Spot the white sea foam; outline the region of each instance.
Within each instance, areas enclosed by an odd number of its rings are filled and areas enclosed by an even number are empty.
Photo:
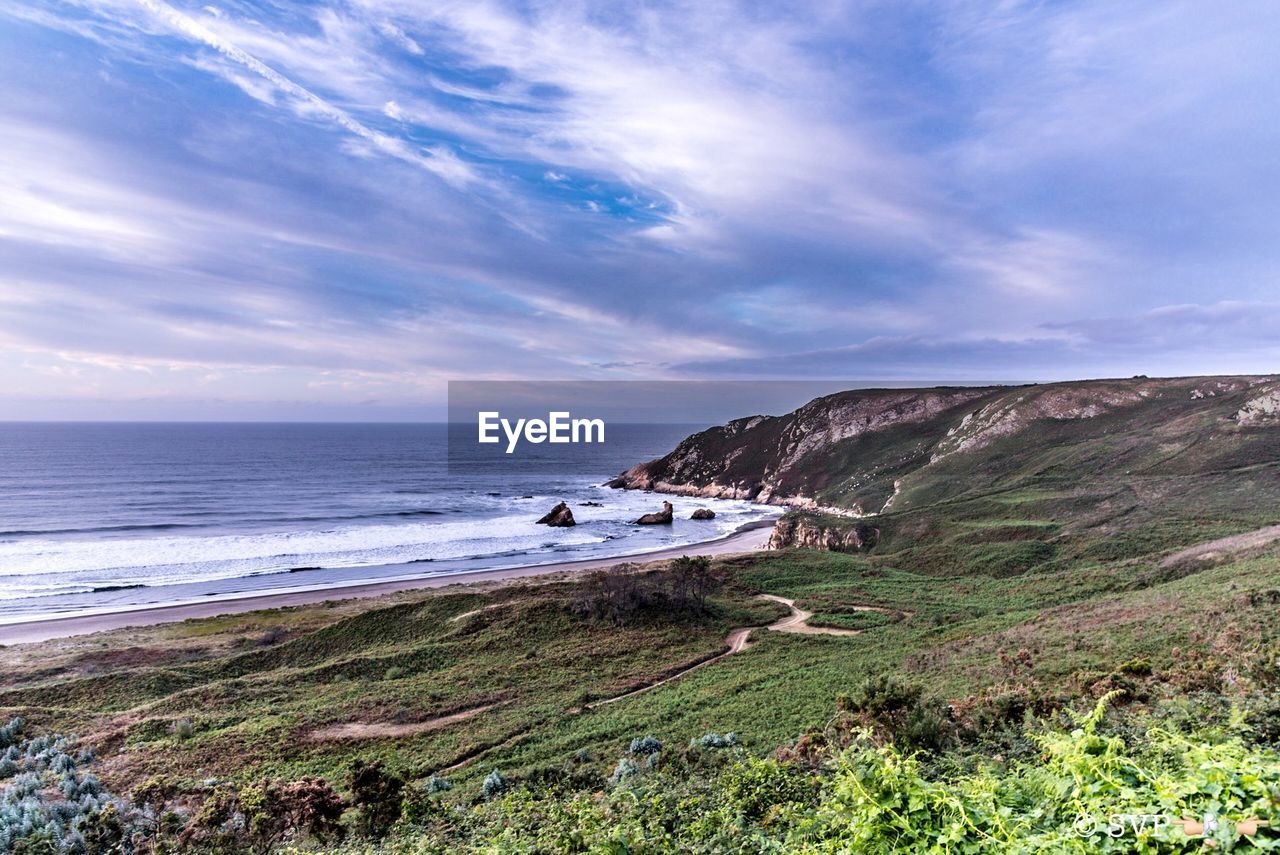
[[[662,542],[646,546],[705,540],[732,530],[745,520],[760,515],[762,509],[735,502],[716,502],[722,514],[713,523],[679,524],[674,531],[658,533],[629,526],[629,520],[656,503],[652,495],[614,493],[605,508],[574,507],[580,525],[573,528],[550,528],[534,523],[542,507],[527,501],[527,513],[466,520],[438,519],[382,525],[348,525],[322,529],[243,534],[132,537],[95,540],[26,539],[0,543],[0,601],[141,585],[149,587],[250,577],[316,567],[331,568],[372,566],[412,562],[570,552],[621,554],[643,548],[639,541],[661,536]]]

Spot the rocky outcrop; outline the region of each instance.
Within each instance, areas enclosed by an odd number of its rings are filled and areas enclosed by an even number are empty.
[[[1019,433],[1035,421],[1051,419],[1060,420],[1079,420],[1096,418],[1118,408],[1138,403],[1147,396],[1142,385],[1107,389],[1084,385],[1053,389],[1029,388],[1001,397],[978,410],[968,414],[937,443],[930,460],[935,462],[951,454],[982,449],[999,439]]]
[[[537,521],[538,524],[543,524],[554,527],[568,527],[576,525],[572,511],[565,502],[561,501],[549,512]]]
[[[673,507],[670,502],[663,501],[663,511],[649,513],[645,514],[635,521],[635,524],[642,525],[648,525],[671,524],[674,518]]]
[[[714,519],[716,515],[714,511],[706,508],[698,508],[691,514],[690,519],[695,520],[707,520]]]
[[[774,527],[769,544],[769,549],[779,549],[795,547],[840,552],[858,552],[873,549],[879,540],[879,528],[863,523],[845,523],[841,521],[828,521],[800,515],[787,515],[778,520]]]
[[[1245,426],[1254,426],[1269,422],[1280,422],[1280,384],[1275,384],[1265,389],[1259,394],[1247,401],[1235,415],[1235,419],[1238,424]]]
[[[1098,442],[1113,449],[1098,456],[1099,465],[1119,464],[1114,437],[1121,434],[1132,459],[1170,460],[1159,444],[1178,441],[1192,433],[1210,440],[1227,427],[1280,427],[1280,381],[1271,377],[1135,378],[1008,386],[857,390],[819,398],[784,416],[750,416],[689,436],[666,456],[629,468],[607,486],[703,498],[733,499],[853,518],[908,510],[921,501],[933,501],[974,485],[973,472],[985,483],[997,482],[1011,455],[1037,454],[1054,445]]]

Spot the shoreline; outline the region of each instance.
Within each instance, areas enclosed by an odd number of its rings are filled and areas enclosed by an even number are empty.
[[[27,644],[130,627],[145,626],[329,601],[369,598],[404,591],[473,583],[503,581],[519,578],[598,569],[629,562],[653,562],[691,554],[717,556],[762,549],[767,545],[774,520],[761,520],[746,525],[731,533],[708,541],[626,555],[463,571],[449,574],[409,576],[371,582],[230,596],[209,600],[60,616],[40,617],[0,624],[0,645]]]

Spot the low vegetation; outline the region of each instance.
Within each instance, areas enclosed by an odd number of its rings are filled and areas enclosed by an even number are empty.
[[[328,852],[396,855],[437,852],[1151,852],[1280,848],[1280,541],[1247,535],[1280,523],[1277,432],[1183,409],[1171,391],[1142,410],[1148,423],[1101,415],[1084,442],[1070,443],[1065,421],[993,441],[978,460],[951,453],[919,475],[928,448],[911,446],[913,472],[889,511],[866,518],[805,514],[812,530],[872,525],[877,537],[832,537],[850,551],[784,549],[711,561],[697,558],[489,588],[455,588],[233,616],[0,650],[0,721],[23,720],[0,731],[1,852]],[[857,630],[856,635],[804,635],[763,630],[789,611],[760,593],[793,599],[812,625]],[[896,454],[923,437],[908,432],[884,447]],[[871,492],[897,490],[887,468]],[[1171,414],[1185,421],[1176,431],[1158,420]]]

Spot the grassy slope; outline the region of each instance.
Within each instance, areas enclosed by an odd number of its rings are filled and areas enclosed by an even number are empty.
[[[921,575],[860,557],[797,551],[734,560],[723,568],[738,584],[718,600],[714,618],[694,624],[654,623],[620,630],[586,622],[567,611],[573,584],[521,587],[489,594],[418,595],[396,605],[328,617],[320,606],[273,613],[267,619],[296,637],[239,653],[226,641],[242,635],[246,621],[204,621],[132,632],[130,654],[97,674],[83,674],[98,657],[75,651],[112,642],[112,637],[3,651],[9,685],[0,696],[3,713],[20,712],[41,728],[77,731],[106,748],[127,749],[109,760],[104,774],[126,785],[151,772],[175,768],[187,777],[321,774],[337,779],[351,756],[382,757],[420,776],[485,746],[498,745],[457,777],[470,782],[496,764],[509,773],[561,760],[583,746],[612,758],[631,737],[652,731],[682,741],[710,730],[735,730],[762,754],[829,717],[834,697],[871,673],[897,672],[925,681],[937,695],[959,702],[986,689],[1039,686],[1064,696],[1092,696],[1110,687],[1107,678],[1129,659],[1148,658],[1159,680],[1175,687],[1194,668],[1246,670],[1258,639],[1275,638],[1280,562],[1274,554],[1227,563],[1149,586],[1141,582],[1143,562],[1079,572],[1074,568],[1010,577]],[[821,616],[850,605],[880,605],[907,616],[848,639],[759,632],[752,648],[640,697],[578,714],[584,691],[604,696],[719,651],[728,627],[770,620],[779,608],[748,597],[755,589],[791,596]],[[314,744],[305,735],[323,725],[353,721],[412,722],[495,701],[505,705],[463,724],[414,737]],[[192,720],[195,735],[181,741],[171,733],[173,721]],[[508,604],[455,623],[448,618],[494,602]]]
[[[37,727],[74,732],[112,752],[103,774],[119,787],[171,766],[187,777],[321,774],[336,780],[351,756],[381,757],[419,777],[465,757],[477,759],[455,777],[469,786],[495,764],[510,774],[560,760],[582,747],[612,759],[631,737],[653,732],[680,742],[710,730],[737,732],[761,754],[828,719],[836,696],[872,673],[901,673],[965,710],[980,696],[1019,692],[1058,698],[1093,697],[1122,682],[1138,697],[1215,688],[1252,668],[1260,644],[1275,637],[1280,561],[1278,548],[1162,567],[1160,558],[1182,547],[1280,522],[1280,430],[1225,425],[1220,414],[1238,402],[1188,414],[1182,387],[1134,412],[1081,421],[1044,422],[974,452],[954,455],[907,476],[892,511],[874,519],[882,539],[869,556],[790,551],[722,561],[717,568],[730,582],[707,620],[670,622],[659,617],[621,630],[573,616],[574,581],[460,592],[404,594],[376,602],[300,608],[118,633],[0,651],[0,716],[20,711]],[[752,599],[760,591],[794,597],[822,623],[867,628],[861,636],[839,638],[758,632],[753,647],[651,692],[592,711],[575,712],[586,698],[618,693],[720,652],[729,628],[771,620],[781,607]],[[317,743],[308,736],[320,727],[355,722],[410,724],[496,702],[497,708],[462,724],[399,738]],[[886,460],[921,441],[914,429],[873,449]],[[1117,674],[1124,662],[1149,659],[1155,675],[1137,680]],[[839,453],[864,461],[873,450],[860,439]],[[191,719],[195,734],[179,741],[172,724]],[[458,622],[450,618],[488,605],[499,605]],[[857,606],[880,606],[886,613],[857,612]]]

